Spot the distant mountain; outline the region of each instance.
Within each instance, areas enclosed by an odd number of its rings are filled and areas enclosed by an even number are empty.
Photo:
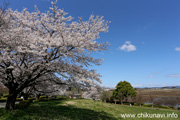
[[[180,88],[180,86],[167,86],[167,88]]]
[[[172,88],[170,89],[175,88],[180,89],[180,86],[167,86],[163,87],[145,87],[147,88],[160,89],[161,89]]]
[[[170,86],[158,87],[146,87],[136,88],[139,89],[180,89],[180,86],[178,85],[176,86]]]

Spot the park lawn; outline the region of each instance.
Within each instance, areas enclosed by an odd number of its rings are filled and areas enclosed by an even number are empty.
[[[75,99],[77,100],[69,99],[66,99],[62,100],[48,101],[40,102],[36,102],[31,104],[28,108],[19,110],[15,110],[11,112],[7,111],[2,108],[0,108],[0,120],[118,120],[123,119],[134,120],[142,120],[142,118],[122,118],[120,114],[136,114],[136,115],[140,113],[157,114],[157,113],[162,114],[173,113],[178,114],[178,118],[154,118],[153,120],[175,120],[180,120],[180,113],[179,111],[165,110],[161,110],[149,108],[137,107],[127,106],[123,106],[107,103],[100,102],[91,100],[81,99]],[[152,119],[153,118],[149,118],[149,120],[151,119],[152,120]],[[148,119],[147,118],[143,118],[146,119]]]

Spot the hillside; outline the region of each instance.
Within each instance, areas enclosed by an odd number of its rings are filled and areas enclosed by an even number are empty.
[[[149,108],[137,107],[127,106],[123,106],[95,101],[91,100],[79,99],[74,100],[72,99],[66,99],[64,100],[49,101],[43,102],[36,102],[31,104],[27,109],[18,110],[12,111],[14,112],[5,111],[4,109],[0,108],[0,120],[52,120],[118,120],[123,119],[134,120],[138,119],[137,116],[138,114],[141,120],[143,118],[142,114],[143,114],[145,118],[145,115],[149,114],[157,114],[162,115],[162,118],[153,118],[156,120],[156,119],[160,120],[167,119],[167,114],[171,114],[171,116],[169,116],[168,120],[172,120],[180,119],[180,115],[179,111],[167,110],[161,110]],[[131,118],[127,117],[126,118],[122,118],[122,114],[129,114],[134,115],[136,116]],[[178,115],[179,117],[175,119],[176,118],[173,119],[173,114],[177,116]],[[146,118],[143,119],[147,119],[147,116]]]

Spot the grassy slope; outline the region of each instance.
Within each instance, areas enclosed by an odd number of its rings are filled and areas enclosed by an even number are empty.
[[[123,119],[120,114],[129,113],[133,114],[144,113],[146,112],[150,114],[157,113],[163,114],[170,113],[177,113],[179,116],[176,120],[180,119],[180,111],[160,110],[148,108],[134,107],[127,106],[123,106],[105,103],[100,102],[96,101],[80,99],[76,100],[67,100],[52,101],[46,102],[38,102],[31,104],[27,109],[12,111],[14,112],[5,111],[4,109],[0,108],[0,120],[116,120]],[[139,119],[137,118],[125,118],[129,120],[130,120],[133,119],[131,120]],[[169,118],[165,120],[172,120]],[[161,120],[161,118],[157,119]]]

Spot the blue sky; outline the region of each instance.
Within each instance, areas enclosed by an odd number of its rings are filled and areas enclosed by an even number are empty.
[[[98,70],[98,71],[102,76],[102,85],[108,87],[114,87],[120,81],[125,80],[131,83],[135,87],[153,87],[175,85],[180,85],[180,6],[179,8],[180,2],[179,0],[59,0],[58,4],[59,8],[63,8],[67,12],[76,19],[81,16],[86,20],[91,14],[104,16],[105,19],[112,22],[109,25],[109,32],[101,35],[100,41],[107,41],[112,44],[107,48],[110,50],[100,53],[94,54],[93,56],[105,59],[102,65],[94,67],[93,68]],[[8,0],[12,5],[8,6],[14,10],[17,9],[20,11],[24,8],[28,8],[29,11],[34,11],[34,5],[36,4],[40,11],[46,11],[51,5],[49,0]],[[1,0],[0,4],[2,4]]]

